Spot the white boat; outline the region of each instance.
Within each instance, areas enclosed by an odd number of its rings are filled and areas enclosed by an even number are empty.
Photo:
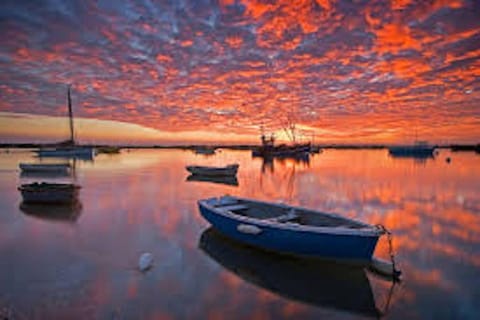
[[[66,141],[62,142],[59,146],[52,148],[43,148],[36,151],[37,155],[40,157],[50,157],[73,158],[77,158],[85,160],[93,160],[95,153],[95,149],[91,147],[84,146],[80,146],[76,145],[74,135],[73,113],[72,108],[70,89],[70,85],[68,86],[67,95],[69,116],[70,138]]]
[[[22,172],[35,173],[63,173],[68,172],[71,168],[70,164],[66,163],[50,164],[42,164],[24,163],[20,163],[19,166],[22,171]]]
[[[239,166],[238,164],[231,164],[223,167],[205,166],[187,166],[186,169],[191,173],[195,175],[210,176],[235,176],[237,173]]]
[[[21,192],[24,203],[71,203],[77,201],[80,188],[80,186],[74,184],[58,183],[39,183],[35,182],[30,184],[23,184],[17,189]]]

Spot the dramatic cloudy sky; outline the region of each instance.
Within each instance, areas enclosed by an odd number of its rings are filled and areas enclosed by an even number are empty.
[[[91,141],[95,137],[138,140],[205,141],[256,141],[262,123],[266,131],[280,130],[288,119],[296,123],[303,137],[315,136],[316,141],[375,143],[412,141],[416,137],[434,142],[476,142],[480,140],[480,0],[393,0],[365,1],[315,0],[249,1],[243,0],[197,1],[70,1],[62,0],[38,1],[2,0],[0,6],[0,109],[0,140],[48,136],[56,125],[64,120],[49,116],[66,116],[66,83],[72,83],[74,111],[79,120],[80,139]]]

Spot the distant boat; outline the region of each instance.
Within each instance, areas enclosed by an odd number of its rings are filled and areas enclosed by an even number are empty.
[[[187,166],[186,169],[191,173],[195,175],[208,176],[234,176],[237,174],[239,166],[238,164],[231,164],[223,167],[205,166]]]
[[[203,147],[201,148],[197,148],[195,149],[195,153],[198,154],[211,155],[215,154],[215,150],[216,149],[207,147]]]
[[[376,297],[364,268],[360,267],[317,259],[310,259],[280,255],[251,247],[225,237],[210,227],[202,233],[199,242],[199,248],[223,267],[247,282],[286,298],[324,308],[332,309],[370,317],[380,318],[386,311],[377,309]]]
[[[63,173],[68,172],[71,168],[70,164],[66,163],[52,164],[46,164],[24,163],[20,163],[19,166],[23,173]]]
[[[93,148],[89,147],[58,147],[53,149],[41,149],[36,152],[39,157],[44,157],[67,158],[74,158],[86,160],[93,160],[95,156],[95,152]]]
[[[393,146],[388,149],[391,156],[396,157],[409,157],[424,158],[433,157],[434,155],[435,146],[430,145],[424,141],[416,141],[414,145],[398,146]]]
[[[370,263],[379,237],[386,231],[378,227],[338,215],[320,212],[308,209],[281,204],[240,198],[229,196],[199,200],[198,205],[202,215],[213,227],[226,236],[250,245],[271,251],[295,255],[316,257],[339,260],[345,260],[364,263]]]
[[[193,174],[192,174],[188,176],[186,180],[189,181],[209,182],[213,183],[222,184],[233,186],[238,186],[238,181],[236,176],[235,175],[213,176]]]
[[[316,145],[311,145],[310,152],[310,153],[314,154],[318,154],[323,152],[322,148],[320,146]]]
[[[285,144],[275,145],[275,139],[272,134],[269,140],[262,133],[261,139],[263,144],[252,151],[252,156],[255,157],[273,158],[276,157],[308,157],[311,151],[311,143],[301,143]]]
[[[118,154],[121,152],[121,148],[120,147],[112,146],[102,146],[96,148],[96,154]]]
[[[70,89],[70,84],[67,88],[67,96],[69,117],[70,139],[67,140],[58,144],[58,146],[53,148],[45,148],[37,150],[36,152],[39,157],[52,157],[73,158],[77,158],[87,160],[93,160],[95,153],[95,149],[91,147],[84,146],[80,146],[76,145],[74,135],[73,113],[72,108]]]
[[[39,183],[35,182],[30,184],[23,184],[17,189],[21,192],[24,203],[71,203],[77,201],[80,188],[80,186],[74,184],[56,183],[44,183],[46,182]]]
[[[453,145],[451,146],[451,150],[454,152],[468,151],[472,151],[478,153],[480,153],[480,144],[475,144],[477,145]]]

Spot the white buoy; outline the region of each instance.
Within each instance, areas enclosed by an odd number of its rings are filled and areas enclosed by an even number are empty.
[[[141,272],[145,272],[149,270],[152,267],[153,263],[153,255],[150,253],[146,252],[141,255],[138,262],[138,268]]]

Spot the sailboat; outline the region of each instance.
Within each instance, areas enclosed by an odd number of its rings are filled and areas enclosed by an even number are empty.
[[[404,157],[425,158],[429,158],[429,157],[433,158],[434,154],[435,146],[430,145],[425,141],[415,141],[414,145],[395,146],[389,147],[389,154],[393,157]]]
[[[70,139],[57,144],[57,147],[53,148],[43,148],[36,151],[37,155],[40,157],[50,157],[73,158],[77,158],[87,160],[93,160],[95,154],[95,150],[91,147],[81,146],[76,145],[74,137],[74,132],[73,115],[71,99],[71,85],[68,85],[67,93],[68,107],[69,117]]]

